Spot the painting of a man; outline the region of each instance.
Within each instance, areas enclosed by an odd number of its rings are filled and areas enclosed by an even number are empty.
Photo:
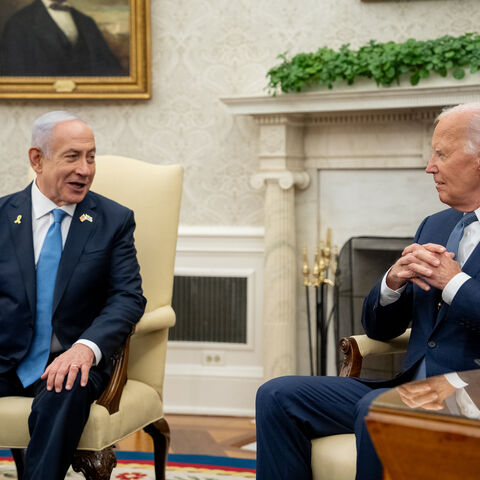
[[[114,53],[94,18],[74,7],[74,1],[62,0],[36,0],[15,11],[6,19],[0,39],[0,76],[121,76],[128,75],[128,58],[120,58],[118,52]],[[102,2],[91,0],[87,2],[81,2],[82,8],[87,4],[94,7],[107,6],[113,2]],[[119,0],[125,4],[128,9],[128,0]],[[128,52],[128,45],[122,48]]]

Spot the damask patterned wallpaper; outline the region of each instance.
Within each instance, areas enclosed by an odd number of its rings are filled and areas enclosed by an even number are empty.
[[[390,1],[367,4],[356,0],[152,0],[153,62],[153,98],[149,101],[0,101],[0,179],[0,194],[10,193],[24,186],[27,167],[27,152],[32,120],[45,111],[59,108],[71,110],[87,120],[93,127],[96,134],[99,153],[123,154],[159,164],[180,163],[185,167],[185,184],[181,220],[183,225],[240,225],[257,226],[263,224],[263,193],[252,190],[248,180],[256,168],[256,126],[250,118],[234,118],[219,100],[221,96],[261,94],[266,84],[265,72],[277,63],[276,56],[282,52],[312,51],[323,45],[337,47],[349,41],[354,48],[372,39],[381,41],[432,38],[446,33],[456,35],[480,29],[480,11],[477,0],[442,0]]]

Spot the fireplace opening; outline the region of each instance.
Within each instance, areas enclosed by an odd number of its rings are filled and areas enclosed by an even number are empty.
[[[363,301],[379,278],[383,276],[391,265],[396,261],[405,247],[413,242],[413,237],[374,237],[360,236],[350,238],[341,249],[338,260],[337,288],[335,298],[336,306],[334,332],[337,346],[341,338],[365,333],[361,323],[361,318]],[[391,378],[402,369],[403,354],[393,354],[395,355],[377,356],[364,359],[361,377],[383,379]],[[344,356],[338,351],[337,360],[337,366],[339,370]]]

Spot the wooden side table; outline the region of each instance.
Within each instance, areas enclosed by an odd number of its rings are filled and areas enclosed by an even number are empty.
[[[469,384],[459,396],[459,390],[454,392],[442,402],[443,408],[439,410],[418,407],[414,408],[407,406],[397,388],[391,390],[379,396],[372,405],[366,421],[373,442],[384,467],[384,480],[480,480],[480,420],[475,418],[475,407],[480,404],[480,370],[466,372],[462,372],[458,375]],[[419,385],[430,380],[426,379],[408,385]],[[467,393],[467,404],[470,408],[465,407],[465,393]]]

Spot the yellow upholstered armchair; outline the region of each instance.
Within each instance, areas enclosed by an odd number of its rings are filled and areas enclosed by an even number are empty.
[[[354,434],[340,434],[312,440],[312,462],[313,480],[354,480],[356,472],[356,447]],[[361,373],[362,361],[366,356],[382,355],[405,352],[407,348],[411,330],[407,330],[404,334],[388,342],[382,342],[370,339],[365,335],[358,335],[342,339],[340,347],[344,354],[344,361],[339,376],[359,377]]]
[[[143,429],[152,436],[154,443],[155,473],[157,479],[164,479],[169,440],[169,429],[163,413],[163,387],[168,329],[175,324],[175,314],[171,306],[175,254],[183,175],[183,169],[178,166],[159,166],[124,157],[110,156],[97,156],[97,171],[92,190],[119,202],[134,210],[136,223],[135,239],[142,276],[144,294],[147,299],[146,311],[130,339],[129,346],[118,356],[115,371],[109,386],[99,400],[92,405],[89,418],[72,465],[76,471],[81,471],[87,479],[108,480],[116,463],[112,445],[134,432]],[[20,480],[23,473],[23,451],[29,440],[27,421],[32,402],[31,398],[15,397],[0,398],[0,446],[12,449]]]

